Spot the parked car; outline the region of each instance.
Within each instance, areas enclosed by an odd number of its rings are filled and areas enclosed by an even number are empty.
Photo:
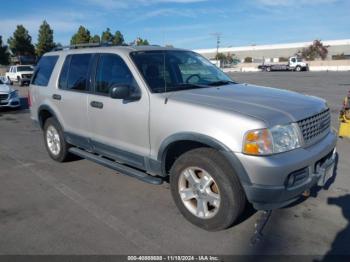
[[[263,64],[258,66],[258,68],[264,71],[270,72],[271,71],[298,71],[296,72],[304,71],[308,71],[309,69],[309,67],[307,63],[303,61],[303,59],[299,57],[295,56],[294,57],[290,57],[287,64]]]
[[[19,65],[15,66],[12,66],[10,67],[8,72],[6,72],[6,76],[9,81],[17,81],[21,87],[22,86],[25,84],[29,84],[33,73],[33,67],[30,65]]]
[[[325,100],[279,89],[236,83],[210,62],[195,52],[177,49],[150,46],[146,47],[101,47],[63,50],[46,53],[39,62],[30,85],[31,117],[43,130],[46,148],[51,158],[60,162],[66,161],[73,154],[96,162],[130,176],[152,184],[160,184],[169,176],[172,196],[181,213],[192,223],[207,230],[220,230],[231,226],[243,212],[247,201],[259,210],[270,210],[285,206],[300,198],[301,194],[317,184],[322,186],[332,174],[335,158],[336,135],[331,129],[330,111]]]
[[[0,108],[5,107],[12,108],[16,108],[20,106],[20,99],[18,95],[18,91],[13,89],[12,87],[6,84],[0,78]]]

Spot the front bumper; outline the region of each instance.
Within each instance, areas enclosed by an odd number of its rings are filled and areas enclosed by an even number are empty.
[[[329,167],[334,163],[336,142],[337,138],[334,132],[330,132],[327,136],[317,143],[307,148],[301,148],[288,152],[271,156],[264,157],[250,156],[242,154],[236,154],[250,180],[250,183],[242,183],[247,196],[248,201],[252,203],[255,208],[259,210],[267,210],[279,208],[287,205],[298,199],[303,192],[316,185],[319,181],[324,179],[324,169]],[[294,183],[290,183],[292,175]]]
[[[0,100],[0,108],[3,107],[11,108],[15,108],[20,107],[20,99],[19,97],[15,97],[13,98],[4,100]]]

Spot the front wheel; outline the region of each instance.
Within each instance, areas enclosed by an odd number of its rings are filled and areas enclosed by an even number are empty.
[[[297,66],[295,70],[298,72],[301,72],[302,68],[299,66]]]
[[[11,77],[7,77],[8,81],[10,85],[13,85],[13,83],[11,79],[9,78]]]
[[[200,148],[189,151],[178,158],[175,162],[170,172],[170,182],[172,195],[175,203],[184,217],[192,223],[206,230],[215,231],[225,229],[231,226],[241,214],[244,209],[246,201],[245,194],[237,176],[231,166],[226,160],[218,151],[207,148]]]

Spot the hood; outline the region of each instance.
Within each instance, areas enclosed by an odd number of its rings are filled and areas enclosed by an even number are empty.
[[[7,93],[5,94],[12,92],[13,90],[14,89],[9,86],[5,84],[0,84],[0,93]]]
[[[262,120],[269,126],[273,126],[279,124],[285,124],[298,121],[319,113],[327,109],[326,102],[322,99],[293,92],[279,89],[246,84],[234,84],[218,87],[205,88],[174,92],[169,96],[169,100],[189,103],[214,108],[221,110],[237,112],[243,114]]]
[[[33,74],[34,71],[18,71],[20,72],[16,72],[19,74]]]

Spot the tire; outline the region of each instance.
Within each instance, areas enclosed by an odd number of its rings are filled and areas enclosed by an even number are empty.
[[[175,162],[170,171],[170,184],[172,196],[176,205],[184,217],[193,224],[203,229],[210,231],[217,231],[225,229],[233,225],[233,224],[242,213],[245,207],[246,201],[245,193],[235,172],[225,158],[217,150],[206,148],[199,148],[187,152],[179,157]],[[192,176],[187,174],[195,174],[197,182],[205,184],[212,179],[208,186],[201,190],[198,183],[198,187],[194,190],[195,186],[191,186],[196,183],[190,183]],[[201,202],[204,209],[198,207]],[[211,201],[206,200],[211,198]]]
[[[299,66],[298,65],[295,69],[296,72],[301,72],[302,68]]]
[[[71,155],[68,150],[72,146],[64,140],[64,137],[62,129],[60,125],[56,119],[52,117],[46,120],[44,124],[44,138],[45,146],[47,150],[50,157],[54,160],[58,162],[64,162],[68,160],[71,156]],[[56,148],[58,150],[53,150]],[[57,139],[54,141],[52,140]]]
[[[9,78],[11,77],[7,77],[8,80],[10,85],[13,85],[13,81]]]
[[[269,67],[267,67],[266,70],[267,72],[271,72],[271,68]]]
[[[23,86],[23,83],[20,77],[18,75],[17,77],[17,81],[19,85],[19,86]]]

